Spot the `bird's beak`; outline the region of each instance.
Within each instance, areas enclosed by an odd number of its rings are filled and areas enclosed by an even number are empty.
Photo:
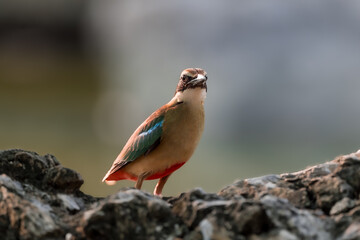
[[[191,84],[192,85],[196,85],[200,83],[206,82],[207,80],[207,78],[203,75],[202,74],[198,74],[197,78],[194,79],[188,82],[187,85]]]
[[[196,79],[196,80],[201,81],[207,81],[207,79],[204,75],[200,74],[199,73]]]

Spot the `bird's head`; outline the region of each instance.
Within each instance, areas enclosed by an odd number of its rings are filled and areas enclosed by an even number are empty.
[[[193,89],[198,88],[205,89],[206,92],[207,90],[207,74],[203,69],[197,68],[189,68],[184,70],[183,70],[180,76],[180,79],[176,89],[176,93],[181,92],[183,92],[188,89]]]

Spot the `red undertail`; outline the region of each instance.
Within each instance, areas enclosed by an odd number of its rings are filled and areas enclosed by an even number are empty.
[[[186,163],[184,162],[180,163],[175,164],[164,170],[153,174],[146,178],[145,180],[152,180],[161,178],[166,176],[170,174],[178,169]],[[106,180],[111,181],[125,180],[124,179],[130,180],[137,181],[137,176],[135,176],[124,171],[120,169],[116,172],[108,176]]]

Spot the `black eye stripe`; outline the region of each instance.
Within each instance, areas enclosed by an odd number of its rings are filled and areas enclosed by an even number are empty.
[[[180,78],[184,81],[187,80],[188,81],[192,79],[193,79],[193,77],[186,75],[184,75]]]

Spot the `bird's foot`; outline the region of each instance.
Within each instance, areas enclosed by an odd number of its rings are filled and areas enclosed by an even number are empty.
[[[162,198],[163,196],[161,192],[157,192],[156,190],[158,189],[155,189],[153,193],[154,196],[158,196],[158,197]]]

